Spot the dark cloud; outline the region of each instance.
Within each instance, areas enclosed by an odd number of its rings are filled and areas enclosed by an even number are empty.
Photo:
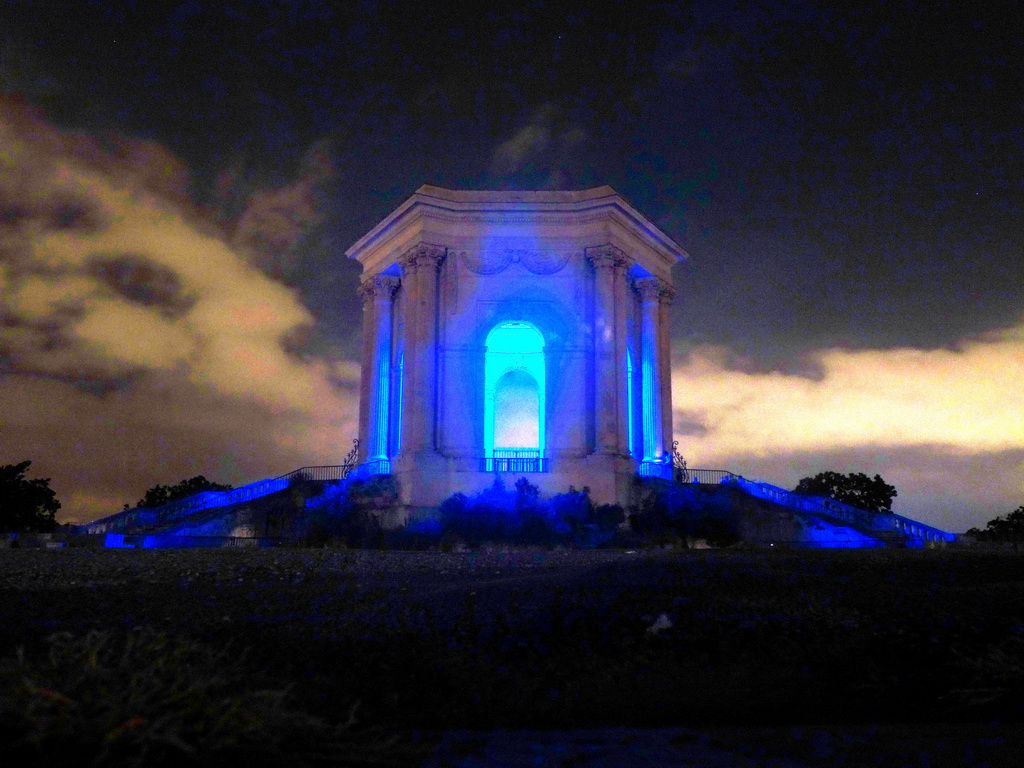
[[[88,257],[85,264],[85,272],[130,301],[149,307],[154,307],[173,318],[186,314],[195,303],[195,298],[186,295],[181,277],[172,269],[136,254],[95,254]]]
[[[86,233],[99,231],[110,224],[104,218],[102,209],[81,197],[73,197],[69,196],[62,199],[58,198],[52,201],[48,211],[47,228],[58,231],[65,230],[73,230],[77,232]]]
[[[673,414],[674,434],[679,437],[686,438],[691,436],[695,436],[699,437],[705,435],[709,431],[702,414],[676,409]]]

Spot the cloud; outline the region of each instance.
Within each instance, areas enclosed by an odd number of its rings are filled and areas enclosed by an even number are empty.
[[[354,434],[356,367],[347,361],[296,357],[289,347],[314,321],[294,291],[258,270],[244,249],[235,245],[187,199],[188,178],[183,165],[160,145],[121,138],[107,141],[55,129],[38,113],[14,102],[0,105],[0,371],[0,427],[6,462],[29,458],[54,481],[60,495],[75,493],[81,504],[64,504],[69,513],[83,518],[111,512],[96,500],[136,496],[150,484],[178,480],[178,470],[196,473],[217,465],[235,468],[221,479],[236,482],[287,471],[298,464],[338,461],[348,450],[347,437]],[[314,156],[300,181],[257,195],[238,230],[274,232],[273,247],[287,248],[315,217],[302,192],[327,172]],[[96,461],[95,453],[83,449],[92,435],[118,473],[116,479],[69,460],[69,455]],[[292,205],[305,215],[278,220],[252,211],[280,211]],[[132,443],[116,437],[125,421]]]
[[[823,350],[809,356],[823,375],[814,379],[774,372],[763,374],[732,370],[723,363],[724,351],[708,346],[691,351],[688,361],[673,371],[674,408],[708,430],[702,440],[717,451],[766,453],[785,448],[807,450],[827,447],[865,445],[946,445],[968,451],[1024,448],[1024,367],[1024,324],[963,343],[958,349]]]
[[[767,468],[783,475],[773,482],[794,482],[784,467],[803,463],[811,473],[827,469],[879,472],[889,479],[903,472],[922,494],[939,477],[945,477],[945,487],[955,494],[956,480],[944,473],[957,462],[979,464],[978,457],[991,457],[1001,468],[1016,467],[1008,478],[996,479],[982,471],[982,482],[998,485],[1007,500],[1016,492],[1023,498],[1024,409],[1024,322],[1015,326],[967,340],[954,349],[820,350],[808,356],[808,367],[817,370],[815,378],[735,369],[728,350],[707,346],[695,348],[673,371],[673,401],[678,439],[691,466],[753,467]],[[828,466],[813,460],[815,456],[873,457],[865,465]],[[978,486],[972,496],[977,499],[982,490]],[[929,468],[943,466],[941,474]]]
[[[510,175],[520,170],[529,160],[538,155],[551,143],[551,128],[544,124],[542,113],[539,120],[536,115],[533,121],[515,132],[512,137],[501,144],[494,150],[491,161],[491,172],[500,175]]]
[[[561,109],[551,104],[544,104],[532,114],[528,123],[515,131],[512,136],[497,146],[492,153],[489,168],[491,174],[500,177],[514,176],[525,171],[538,171],[547,177],[536,186],[544,188],[561,188],[571,185],[578,164],[579,146],[588,140],[588,135],[583,128],[570,122]]]
[[[310,228],[321,223],[324,218],[319,202],[327,184],[336,174],[331,155],[329,141],[321,140],[310,147],[303,157],[297,178],[284,186],[252,190],[245,198],[245,206],[232,224],[230,242],[235,249],[248,255],[250,261],[274,276],[286,275],[294,265],[294,246]],[[230,199],[243,184],[239,174],[228,171],[219,177],[220,194]]]

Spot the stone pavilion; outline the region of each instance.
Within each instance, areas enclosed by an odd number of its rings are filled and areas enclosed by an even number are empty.
[[[668,309],[674,294],[670,269],[687,254],[608,185],[580,191],[458,191],[425,185],[345,252],[362,264],[363,323],[359,461],[361,475],[393,474],[399,483],[402,516],[422,514],[456,491],[473,494],[490,485],[496,472],[511,486],[522,475],[548,495],[587,485],[595,502],[626,504],[634,474],[670,477],[672,429]]]

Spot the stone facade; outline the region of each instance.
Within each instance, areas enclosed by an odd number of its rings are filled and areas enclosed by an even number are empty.
[[[626,503],[632,475],[669,473],[672,430],[669,354],[668,306],[674,296],[670,269],[686,253],[608,186],[575,192],[453,191],[426,185],[346,252],[364,266],[360,292],[364,299],[360,427],[361,473],[394,473],[400,485],[403,516],[427,511],[456,490],[473,494],[490,484],[497,470],[510,486],[522,475],[548,494],[588,486],[596,503]],[[528,385],[521,409],[534,420],[523,432],[539,444],[505,449],[495,443],[494,419],[501,417],[506,402],[517,402],[506,375],[513,371]],[[496,345],[496,328],[510,338],[531,335],[539,345],[518,355],[514,347]]]

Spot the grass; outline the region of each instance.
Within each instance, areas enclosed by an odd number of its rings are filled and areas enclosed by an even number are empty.
[[[347,720],[333,725],[298,708],[288,688],[265,687],[269,680],[245,666],[245,656],[229,646],[220,650],[144,627],[124,633],[94,630],[80,636],[59,632],[46,639],[44,652],[28,655],[22,647],[0,665],[0,743],[5,744],[5,756],[20,765],[60,766],[65,765],[132,766],[222,765],[237,760],[248,766],[367,765],[402,765],[396,758],[414,753],[376,731],[355,729],[355,704]]]
[[[1024,559],[1013,555],[947,551],[705,551],[648,553],[545,551],[466,553],[337,552],[328,550],[0,551],[0,651],[11,660],[18,645],[45,670],[55,647],[44,639],[57,631],[111,650],[107,664],[126,690],[174,691],[174,678],[148,677],[131,685],[115,658],[140,631],[150,640],[130,649],[153,657],[131,669],[150,668],[167,655],[189,661],[185,680],[215,679],[210,671],[221,668],[224,682],[207,690],[207,714],[175,726],[187,745],[210,718],[236,723],[226,702],[240,695],[281,743],[259,750],[264,757],[289,750],[288,728],[316,728],[322,743],[354,744],[362,731],[381,734],[416,729],[524,727],[540,728],[744,724],[1022,721],[1024,706]],[[103,738],[137,714],[122,706],[91,726]],[[347,721],[354,701],[360,721],[342,731],[330,730]],[[75,699],[56,680],[34,684]],[[50,742],[64,732],[43,729],[37,742]],[[116,741],[144,733],[122,728]],[[242,646],[249,652],[232,667]]]

